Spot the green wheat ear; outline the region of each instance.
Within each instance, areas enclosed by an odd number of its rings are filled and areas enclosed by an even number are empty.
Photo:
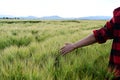
[[[59,62],[61,54],[58,52],[57,56],[56,54],[55,57],[54,63],[55,71],[54,80],[58,80],[57,75],[59,71],[58,69],[60,66],[60,60]]]
[[[55,55],[55,63],[54,64],[55,68],[59,67],[59,61],[61,54],[60,55],[59,51],[57,55]]]

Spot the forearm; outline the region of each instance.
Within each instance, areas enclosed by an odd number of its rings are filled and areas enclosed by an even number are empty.
[[[78,48],[82,47],[87,46],[96,42],[96,40],[94,36],[94,34],[92,34],[83,39],[73,44],[76,50],[76,48]]]
[[[96,40],[94,36],[94,34],[92,34],[83,39],[77,42],[72,44],[70,43],[66,43],[65,46],[63,46],[60,50],[60,54],[61,52],[64,56],[67,52],[68,53],[72,51],[77,48],[78,48],[92,44],[96,42]]]

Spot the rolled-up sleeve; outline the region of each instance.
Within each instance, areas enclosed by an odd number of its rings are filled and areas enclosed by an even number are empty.
[[[109,21],[105,23],[107,24],[103,25],[105,26],[97,30],[93,30],[93,33],[97,42],[100,43],[104,43],[109,39],[113,39],[113,29],[114,23],[113,25],[113,20],[112,19]]]

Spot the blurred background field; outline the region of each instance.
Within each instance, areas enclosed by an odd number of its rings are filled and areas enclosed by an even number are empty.
[[[59,49],[67,42],[71,42],[72,43],[77,41],[85,37],[90,34],[91,34],[94,29],[98,29],[104,25],[106,21],[102,20],[72,20],[67,20],[45,21],[33,20],[29,21],[25,20],[0,20],[0,72],[0,80],[104,80],[104,78],[113,75],[107,72],[107,71],[109,56],[110,51],[111,47],[111,42],[113,41],[107,41],[107,43],[101,45],[96,43],[96,44],[81,48],[74,51],[64,56],[57,56],[61,53],[59,53]]]

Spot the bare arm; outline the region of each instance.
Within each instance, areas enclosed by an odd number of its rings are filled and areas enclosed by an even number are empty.
[[[92,44],[96,42],[96,40],[94,36],[94,34],[90,34],[90,35],[81,40],[77,42],[72,44],[70,43],[66,43],[65,46],[62,47],[60,51],[62,55],[63,54],[64,55],[78,48],[79,48]]]

